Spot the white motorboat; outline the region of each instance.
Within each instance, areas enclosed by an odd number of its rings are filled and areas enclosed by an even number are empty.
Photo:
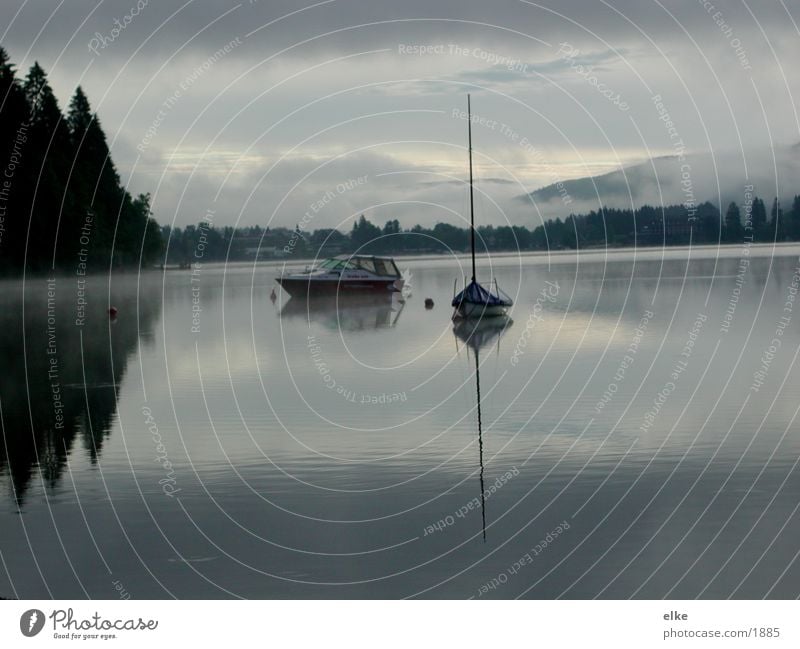
[[[294,297],[345,295],[382,295],[389,296],[403,289],[404,280],[393,259],[388,257],[357,255],[340,255],[309,266],[299,271],[284,271],[276,280],[284,290]]]

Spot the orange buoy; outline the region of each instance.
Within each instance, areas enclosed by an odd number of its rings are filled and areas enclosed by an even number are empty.
[[[113,319],[117,317],[118,311],[116,307],[112,306],[108,308],[108,313],[111,319]]]
[[[425,308],[428,309],[432,309],[434,306],[434,302],[432,298],[426,298],[424,302]]]

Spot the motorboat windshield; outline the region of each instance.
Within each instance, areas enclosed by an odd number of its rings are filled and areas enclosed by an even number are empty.
[[[316,265],[316,269],[329,271],[364,270],[377,275],[386,276],[400,277],[401,275],[393,259],[389,258],[358,256],[347,256],[343,255],[325,260]]]

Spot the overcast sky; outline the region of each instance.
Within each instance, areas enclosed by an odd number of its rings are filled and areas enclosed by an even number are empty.
[[[211,215],[217,225],[294,226],[308,211],[313,217],[309,227],[350,227],[353,217],[363,213],[378,224],[397,217],[403,226],[462,221],[467,212],[466,93],[472,96],[478,222],[532,225],[571,208],[558,201],[535,205],[518,197],[557,180],[594,175],[653,157],[675,154],[683,142],[687,153],[713,153],[704,169],[682,168],[677,160],[666,183],[665,202],[680,202],[680,174],[688,172],[698,200],[712,199],[754,180],[778,194],[800,193],[798,175],[779,172],[798,159],[800,80],[796,67],[800,50],[800,7],[796,1],[613,0],[525,2],[517,0],[329,0],[317,3],[264,0],[248,2],[137,0],[4,0],[0,5],[1,40],[22,75],[36,59],[44,66],[64,109],[76,85],[83,85],[106,131],[117,167],[132,193],[151,192],[157,220],[182,225]]]

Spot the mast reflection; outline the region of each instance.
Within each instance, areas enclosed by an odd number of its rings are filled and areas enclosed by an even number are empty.
[[[483,458],[482,419],[482,409],[480,383],[480,350],[496,344],[499,353],[499,343],[501,338],[514,322],[511,318],[506,315],[476,319],[460,319],[455,322],[453,331],[457,341],[463,342],[469,356],[470,348],[473,352],[475,371],[478,434],[479,464],[480,469],[479,474],[483,541],[486,542],[486,518],[484,476],[485,470]]]

